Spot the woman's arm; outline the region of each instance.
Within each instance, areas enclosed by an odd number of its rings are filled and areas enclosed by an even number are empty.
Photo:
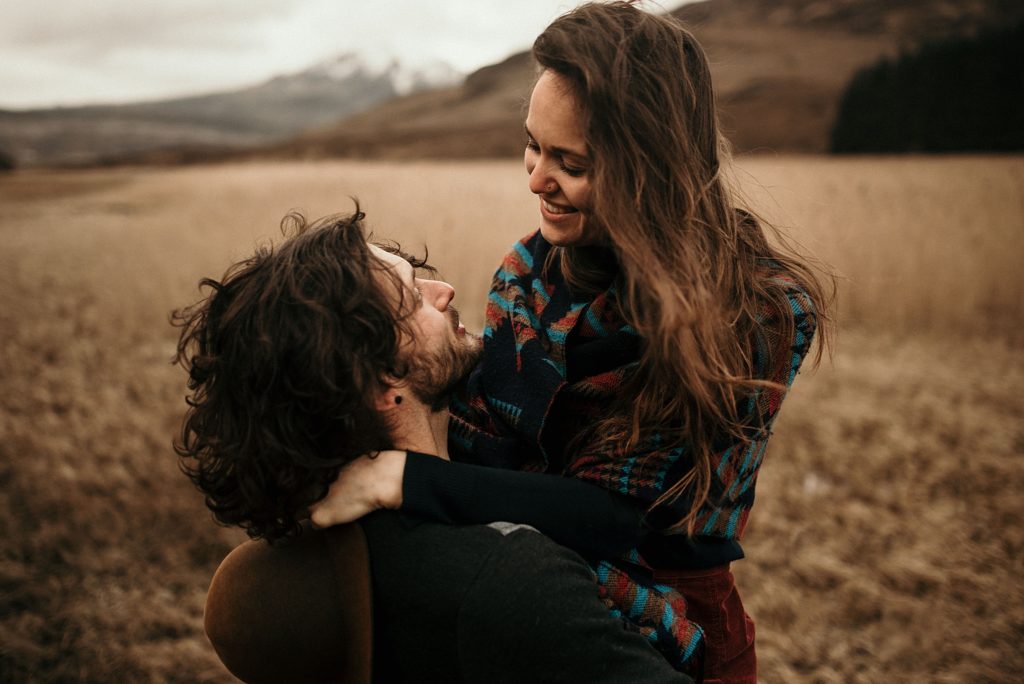
[[[446,461],[432,456],[410,452],[407,457],[402,486],[402,510],[443,522],[469,524],[505,521],[531,525],[558,543],[588,555],[607,558],[615,557],[637,546],[644,534],[643,511],[627,498],[596,485],[558,475],[507,470]]]
[[[385,451],[372,458],[361,456],[343,469],[325,498],[311,508],[311,518],[315,525],[323,527],[351,521],[380,508],[394,508],[449,524],[485,524],[501,521],[530,525],[560,544],[592,557],[615,557],[637,546],[644,534],[643,511],[624,497],[593,484],[557,475],[521,472],[452,462],[417,452]]]

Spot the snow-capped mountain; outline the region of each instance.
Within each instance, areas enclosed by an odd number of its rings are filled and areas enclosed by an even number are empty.
[[[359,80],[385,81],[390,83],[396,94],[405,95],[418,91],[450,86],[460,81],[464,75],[445,62],[436,60],[413,66],[406,65],[396,59],[381,61],[370,60],[354,53],[344,53],[318,63],[298,73],[276,79],[292,83],[311,81],[316,82],[325,79],[341,83]]]

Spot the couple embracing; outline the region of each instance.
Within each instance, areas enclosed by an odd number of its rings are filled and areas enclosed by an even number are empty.
[[[206,630],[227,668],[246,681],[496,682],[500,681],[675,682],[755,682],[754,625],[745,612],[730,571],[753,501],[756,478],[781,401],[828,317],[823,284],[800,256],[768,242],[763,224],[737,206],[722,176],[727,147],[719,132],[707,59],[693,36],[671,17],[651,15],[627,3],[593,3],[558,18],[537,38],[532,51],[541,69],[529,103],[524,156],[529,188],[539,199],[540,227],[513,246],[493,277],[482,338],[466,332],[452,303],[455,291],[395,245],[369,243],[360,211],[313,223],[292,216],[290,238],[233,266],[220,281],[206,280],[209,296],[174,315],[182,330],[177,359],[189,371],[190,405],[178,450],[184,466],[220,522],[242,527],[254,538],[227,557],[210,586]]]

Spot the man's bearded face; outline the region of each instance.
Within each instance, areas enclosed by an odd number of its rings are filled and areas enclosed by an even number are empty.
[[[407,379],[413,393],[433,410],[437,411],[446,407],[455,388],[479,362],[482,354],[482,340],[478,337],[465,332],[459,333],[459,317],[454,307],[449,306],[445,313],[451,324],[450,332],[446,335],[434,334],[441,339],[430,340],[423,337],[422,331],[418,331],[419,339],[415,341],[414,350],[409,360],[410,370]]]

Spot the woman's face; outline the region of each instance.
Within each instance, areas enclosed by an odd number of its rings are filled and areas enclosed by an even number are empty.
[[[579,246],[593,244],[599,241],[598,230],[591,214],[590,160],[588,153],[579,104],[563,77],[549,69],[542,74],[534,88],[525,125],[527,140],[524,158],[531,192],[539,196],[542,236],[554,246]]]

